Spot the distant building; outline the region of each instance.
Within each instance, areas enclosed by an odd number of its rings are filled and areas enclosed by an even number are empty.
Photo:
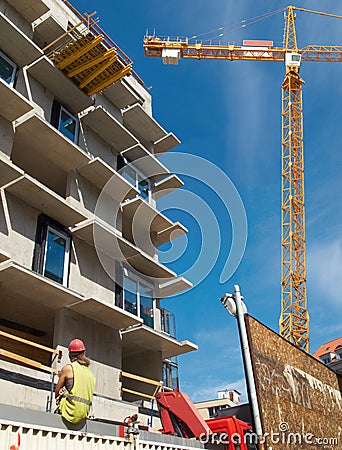
[[[342,375],[342,337],[338,338],[323,344],[313,353],[313,356],[329,367],[337,373]]]
[[[241,403],[241,394],[236,390],[230,390],[226,389],[224,390],[218,391],[218,398],[213,400],[209,400],[195,403],[196,408],[200,413],[204,419],[207,419],[218,416],[218,412],[237,405]]]

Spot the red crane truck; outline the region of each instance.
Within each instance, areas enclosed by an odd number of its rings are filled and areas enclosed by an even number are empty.
[[[156,398],[160,414],[160,418],[163,428],[161,431],[164,434],[170,434],[188,438],[197,438],[210,447],[219,444],[223,445],[224,450],[257,450],[255,439],[251,425],[233,416],[220,417],[204,420],[188,396],[184,393],[177,390],[168,392],[160,392],[156,394]]]

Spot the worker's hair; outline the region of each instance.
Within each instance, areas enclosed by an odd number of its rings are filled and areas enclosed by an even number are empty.
[[[85,356],[85,351],[81,352],[70,352],[69,355],[71,362],[75,362],[76,361],[83,365],[87,366],[87,368],[90,364],[90,360]]]

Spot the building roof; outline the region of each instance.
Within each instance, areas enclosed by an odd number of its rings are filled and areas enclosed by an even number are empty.
[[[329,353],[334,353],[337,349],[338,347],[342,347],[342,336],[338,338],[331,341],[329,341],[323,344],[313,353],[313,358],[314,356],[317,360],[318,359],[323,355]]]

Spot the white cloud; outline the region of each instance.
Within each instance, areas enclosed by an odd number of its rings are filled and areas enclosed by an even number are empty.
[[[234,389],[238,391],[242,394],[242,401],[245,402],[247,401],[247,395],[245,382],[245,378],[241,378],[232,382],[224,381],[217,382],[216,384],[212,384],[196,388],[198,389],[194,392],[192,400],[196,402],[208,400],[212,400],[218,398],[217,392],[221,390],[226,390],[224,389],[232,390]]]
[[[311,295],[315,294],[316,299],[319,295],[323,302],[338,306],[340,304],[342,297],[342,288],[341,284],[342,274],[342,238],[339,238],[332,241],[316,243],[308,252],[308,281],[310,284]]]

